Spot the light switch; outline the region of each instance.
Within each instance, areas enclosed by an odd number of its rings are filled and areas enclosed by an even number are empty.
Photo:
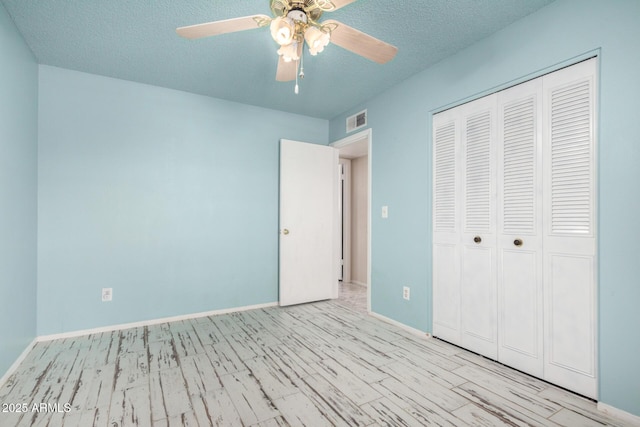
[[[388,206],[382,206],[382,218],[388,218]]]

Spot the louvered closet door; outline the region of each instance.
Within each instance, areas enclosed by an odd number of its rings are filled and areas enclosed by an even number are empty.
[[[461,292],[461,339],[464,347],[493,359],[497,357],[496,253],[495,207],[496,205],[495,132],[495,95],[491,95],[464,105],[460,107],[462,164],[461,172],[462,184],[462,230],[461,241],[462,263]]]
[[[498,360],[510,366],[539,377],[543,376],[542,220],[542,127],[542,99],[541,95],[542,79],[536,79],[498,93],[498,236],[497,240],[498,262],[498,295],[499,331]]]
[[[597,397],[596,360],[596,188],[595,157],[596,63],[593,59],[438,114],[434,116],[433,261],[434,335],[589,397]]]
[[[460,216],[459,207],[460,181],[458,176],[460,149],[460,127],[455,111],[448,110],[433,117],[433,244],[433,331],[434,335],[458,345],[461,344],[460,331],[460,254],[459,246],[460,238]]]
[[[545,326],[545,379],[590,397],[597,397],[596,367],[596,285],[595,150],[596,60],[592,59],[543,77],[545,133],[544,156],[544,235],[545,254],[544,258]]]

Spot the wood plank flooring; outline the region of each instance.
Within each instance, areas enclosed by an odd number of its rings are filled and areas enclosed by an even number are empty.
[[[351,290],[365,300],[353,308],[344,302],[355,297],[283,308],[276,307],[38,343],[0,391],[0,420],[0,426],[101,426],[334,426],[620,426],[624,424],[597,411],[595,403],[438,340],[420,337],[362,313],[366,303],[365,288]]]

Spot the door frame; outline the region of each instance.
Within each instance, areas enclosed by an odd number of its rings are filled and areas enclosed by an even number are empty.
[[[351,188],[351,159],[339,158],[339,163],[342,167],[340,180],[341,184],[339,205],[340,203],[341,220],[342,248],[341,252],[342,268],[342,274],[339,279],[345,282],[351,282],[351,255],[344,257],[344,253],[351,254],[351,199],[352,195]]]
[[[348,136],[330,143],[329,145],[339,150],[357,142],[365,140],[367,144],[367,150],[368,160],[367,169],[368,167],[367,176],[368,181],[367,186],[367,270],[367,312],[371,314],[371,288],[372,284],[371,277],[371,236],[372,218],[371,214],[372,200],[372,129],[370,128]],[[337,254],[338,258],[341,255]]]

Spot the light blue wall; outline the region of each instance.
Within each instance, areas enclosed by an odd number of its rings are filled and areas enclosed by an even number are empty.
[[[640,135],[638,124],[640,105],[640,0],[559,0],[552,4],[463,51],[331,121],[330,136],[331,141],[344,137],[345,116],[367,108],[369,124],[373,130],[372,169],[372,310],[420,330],[431,331],[431,143],[430,114],[444,106],[477,96],[542,73],[587,52],[600,52],[599,218],[599,325],[600,401],[640,416],[640,309],[640,246],[637,241],[640,236],[640,192],[636,189],[640,179]],[[401,288],[408,285],[412,287],[411,301],[402,301]],[[378,214],[381,205],[389,205],[389,219],[383,221]]]
[[[171,90],[40,65],[38,240],[38,335],[43,335],[248,305],[277,302],[278,296],[278,182],[279,138],[285,138],[327,144],[329,122]],[[100,294],[103,287],[113,287],[114,297],[111,303],[101,303]]]
[[[36,61],[2,5],[0,3],[0,378],[36,336],[36,248],[37,148],[37,104],[38,70]]]

